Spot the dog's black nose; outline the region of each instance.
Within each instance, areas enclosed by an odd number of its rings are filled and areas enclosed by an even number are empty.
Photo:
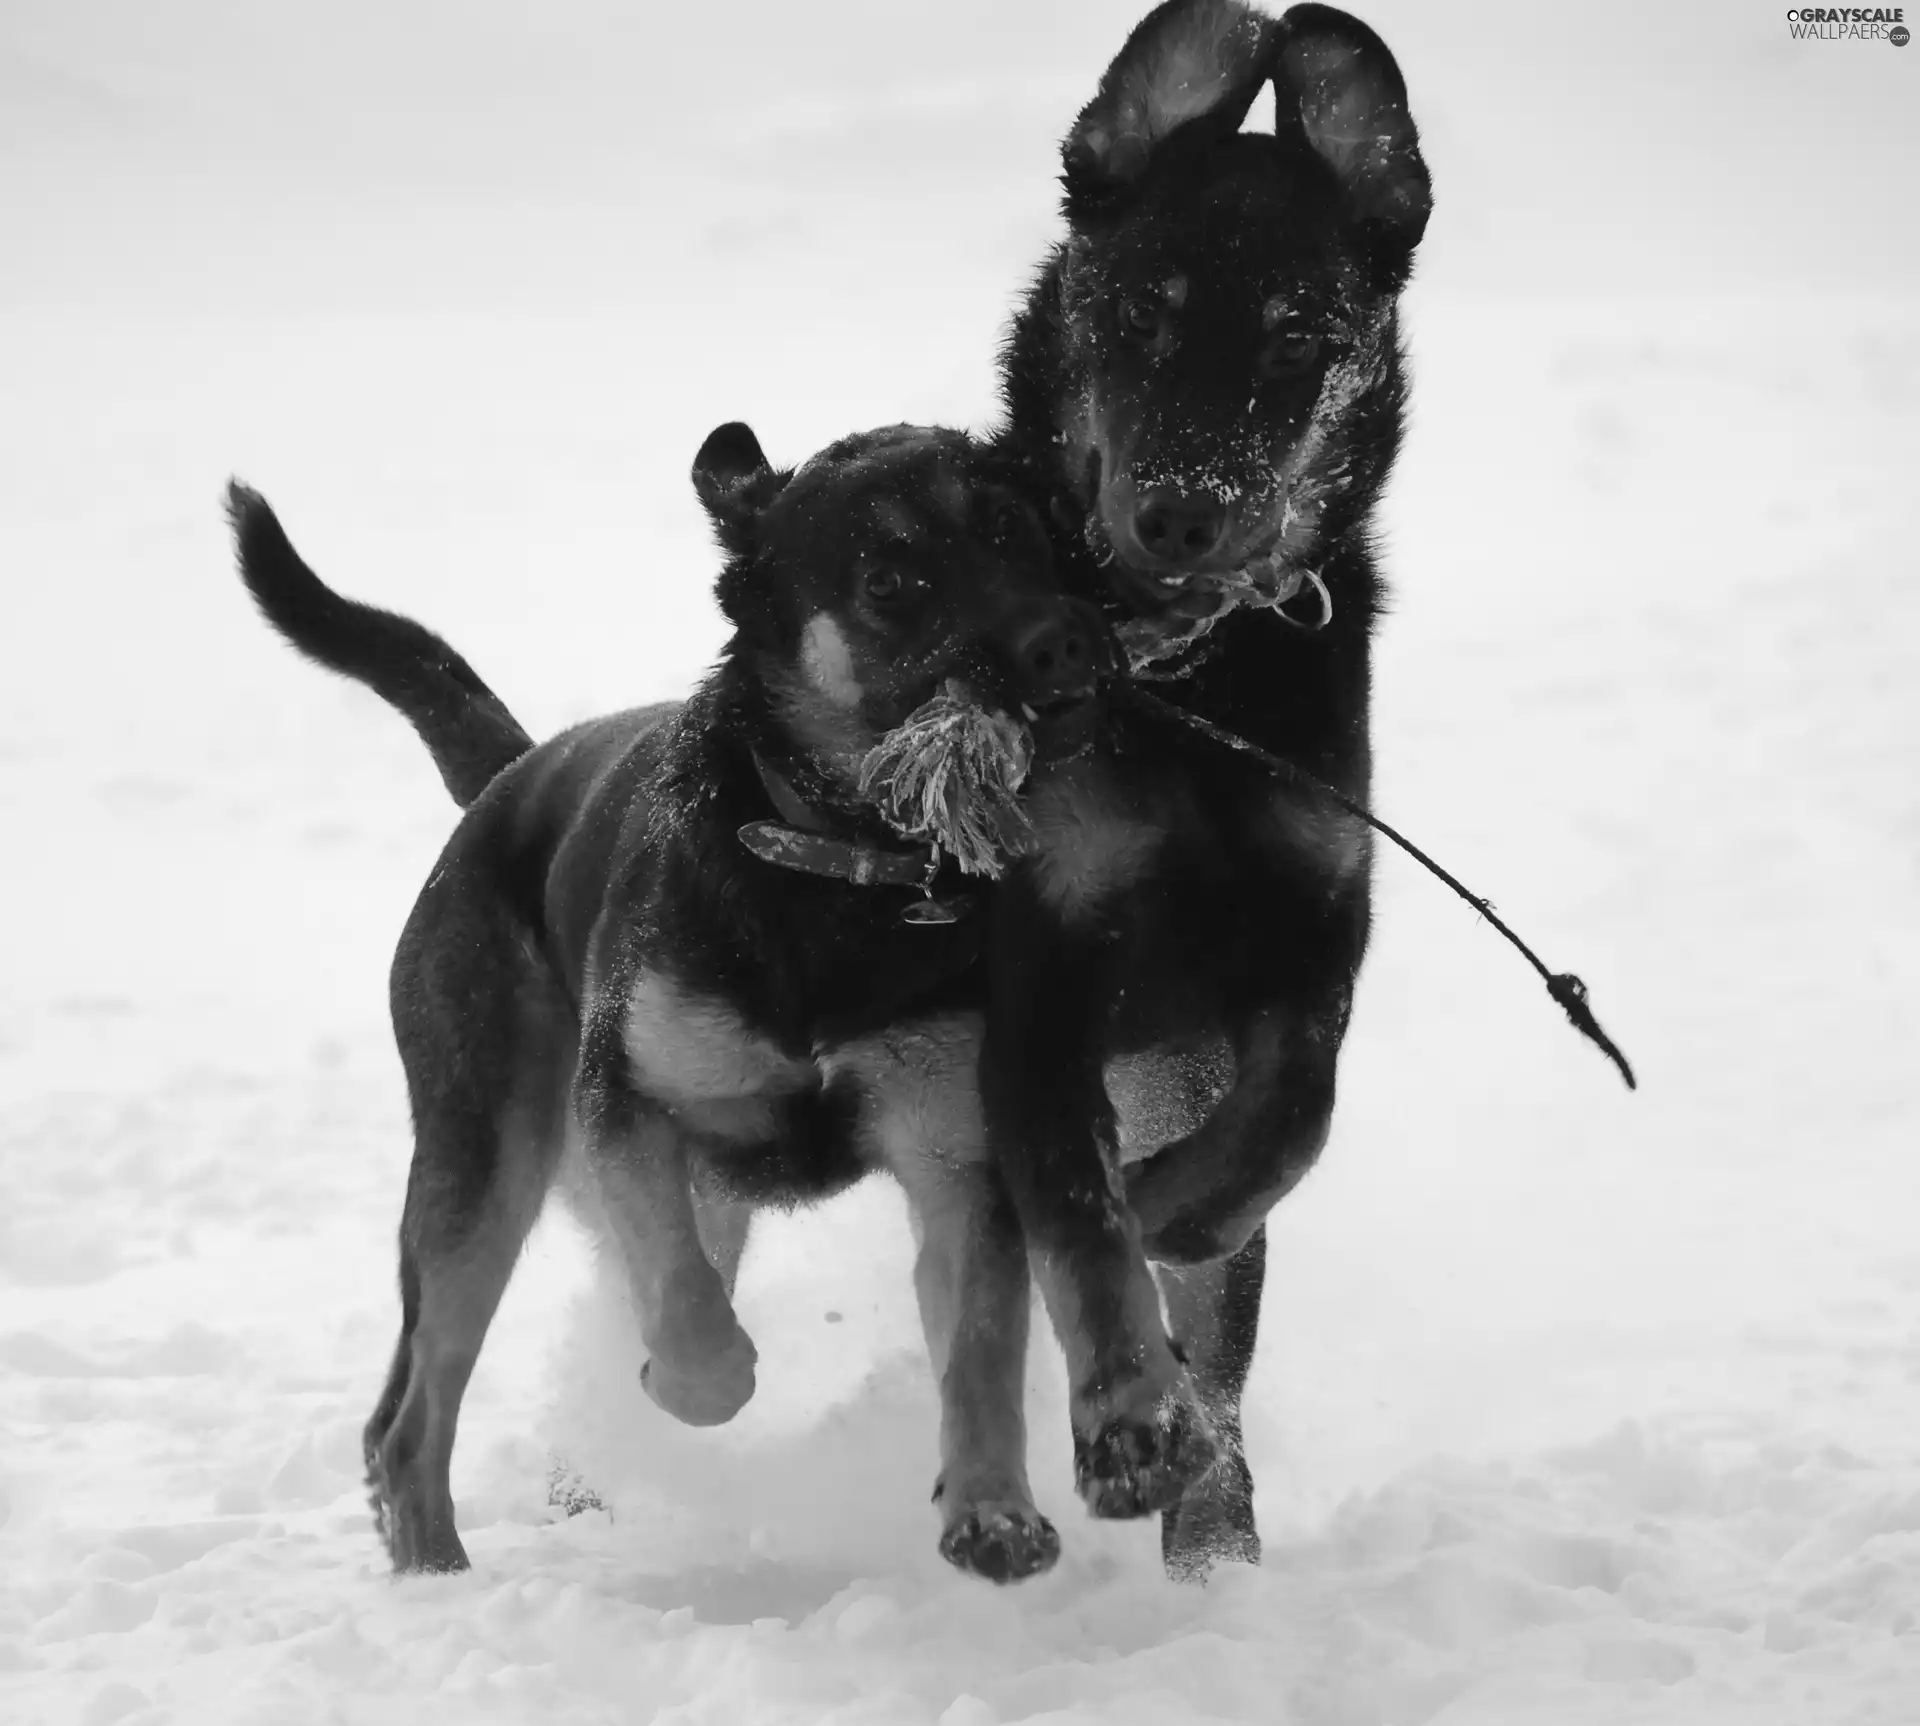
[[[1103,663],[1097,614],[1082,606],[1067,603],[1032,612],[1016,621],[1009,637],[1012,656],[1024,697],[1041,703],[1091,691]]]
[[[1225,506],[1209,498],[1193,496],[1163,487],[1144,494],[1134,515],[1135,532],[1144,550],[1153,558],[1168,565],[1181,566],[1202,561],[1217,549],[1226,531],[1228,513]]]

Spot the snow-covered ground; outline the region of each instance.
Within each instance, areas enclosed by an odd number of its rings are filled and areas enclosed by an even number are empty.
[[[564,1222],[542,1224],[475,1376],[454,1473],[471,1575],[391,1581],[364,1508],[357,1445],[397,1324],[392,1237],[408,1155],[404,1099],[383,1016],[387,953],[453,813],[418,743],[377,701],[295,662],[251,616],[231,571],[217,499],[230,470],[261,486],[324,574],[444,629],[534,729],[686,687],[718,643],[710,552],[683,473],[710,425],[745,415],[786,459],[863,423],[988,416],[994,329],[1047,228],[1046,144],[1132,16],[1075,21],[1078,61],[1015,92],[1024,204],[956,174],[877,233],[855,185],[807,148],[839,122],[802,104],[755,117],[808,222],[708,221],[728,162],[690,164],[630,303],[584,308],[538,266],[509,294],[376,292],[383,270],[427,269],[442,236],[261,210],[255,281],[192,293],[183,242],[123,184],[108,225],[0,292],[0,802],[8,909],[0,974],[0,1718],[10,1723],[407,1721],[1294,1722],[1301,1726],[1902,1726],[1920,1719],[1920,709],[1912,477],[1920,461],[1920,350],[1907,303],[1660,279],[1660,297],[1476,310],[1444,247],[1410,303],[1416,411],[1387,516],[1397,601],[1378,655],[1379,805],[1591,989],[1643,1080],[1630,1097],[1503,945],[1406,861],[1387,855],[1332,1148],[1279,1214],[1248,1425],[1268,1562],[1184,1591],[1160,1579],[1154,1530],[1091,1524],[1072,1501],[1058,1361],[1040,1345],[1031,1384],[1036,1488],[1067,1541],[1054,1575],[1005,1592],[951,1574],[933,1553],[934,1398],[912,1318],[904,1216],[883,1185],[761,1229],[739,1299],[762,1356],[760,1396],[729,1429],[677,1429],[637,1394],[635,1345]],[[1436,161],[1494,157],[1428,51]],[[545,1500],[555,1450],[586,1472],[611,1510],[557,1521]],[[107,240],[135,232],[160,248],[155,307]],[[236,234],[252,215],[185,200],[181,232]],[[971,239],[936,251],[926,205],[950,194]],[[509,199],[494,215],[534,253],[563,243]],[[963,147],[960,126],[912,141],[916,163]],[[452,200],[446,247],[472,246],[478,218]],[[133,112],[173,86],[123,76]],[[913,109],[971,114],[965,87]]]

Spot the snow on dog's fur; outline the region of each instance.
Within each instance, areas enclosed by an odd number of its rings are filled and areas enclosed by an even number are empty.
[[[1136,26],[1062,145],[1067,235],[1042,269],[1005,347],[1006,442],[1060,489],[1055,518],[1098,564],[1097,587],[1132,666],[1199,714],[1293,760],[1361,802],[1369,780],[1369,640],[1381,593],[1369,522],[1398,445],[1404,393],[1395,309],[1426,223],[1431,193],[1398,66],[1370,28],[1329,6],[1298,5],[1277,20],[1237,0],[1166,0]],[[1124,711],[1093,759],[1035,774],[1036,842],[996,902],[995,1001],[981,1067],[991,1137],[1016,1197],[1068,1357],[1087,1487],[1164,1509],[1165,1558],[1177,1574],[1259,1552],[1237,1414],[1258,1320],[1266,1211],[1308,1171],[1329,1135],[1336,1065],[1370,920],[1368,836],[1245,760],[1203,759],[1164,726]],[[1135,1139],[1098,1083],[1103,1059],[1125,1054],[1164,1066],[1161,1094],[1187,1098],[1179,1138],[1121,1176],[1117,1147]],[[1168,1336],[1152,1293],[1146,1257],[1187,1266]],[[1207,1420],[1223,1446],[1220,1467],[1195,1469],[1193,1437]],[[1265,91],[1275,96],[1274,127],[1241,129]],[[1208,1080],[1225,1050],[1233,1078],[1223,1097]]]

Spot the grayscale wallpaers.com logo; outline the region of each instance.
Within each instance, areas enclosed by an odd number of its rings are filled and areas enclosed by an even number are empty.
[[[1796,39],[1841,40],[1886,40],[1898,47],[1907,46],[1911,35],[1904,23],[1904,8],[1812,7],[1789,10],[1786,14],[1791,35]]]

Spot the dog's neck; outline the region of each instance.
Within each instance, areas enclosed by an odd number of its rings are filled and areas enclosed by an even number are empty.
[[[930,855],[924,848],[905,847],[883,820],[873,802],[858,790],[858,754],[823,758],[816,738],[792,722],[791,701],[737,660],[723,666],[719,678],[720,711],[709,735],[736,739],[714,765],[736,788],[737,806],[762,811],[758,824],[887,853],[909,853],[920,863]]]
[[[843,772],[782,721],[785,707],[777,695],[755,679],[730,680],[725,673],[745,755],[735,754],[727,775],[738,783],[742,766],[752,774],[753,789],[744,800],[769,812],[738,827],[738,841],[752,855],[774,866],[849,884],[853,889],[910,888],[917,895],[905,901],[885,893],[872,900],[877,912],[910,924],[943,925],[961,920],[972,900],[969,884],[955,876],[953,863],[931,845],[905,840],[887,826],[873,802],[857,790],[857,772]]]
[[[759,729],[749,744],[753,772],[779,820],[806,831],[854,834],[864,838],[884,839],[890,834],[873,803],[858,791],[857,763],[823,762],[807,744],[776,724]]]
[[[753,763],[762,784],[780,820],[792,827],[811,832],[826,832],[829,826],[827,819],[802,798],[788,779],[770,764],[756,749],[753,753]]]

